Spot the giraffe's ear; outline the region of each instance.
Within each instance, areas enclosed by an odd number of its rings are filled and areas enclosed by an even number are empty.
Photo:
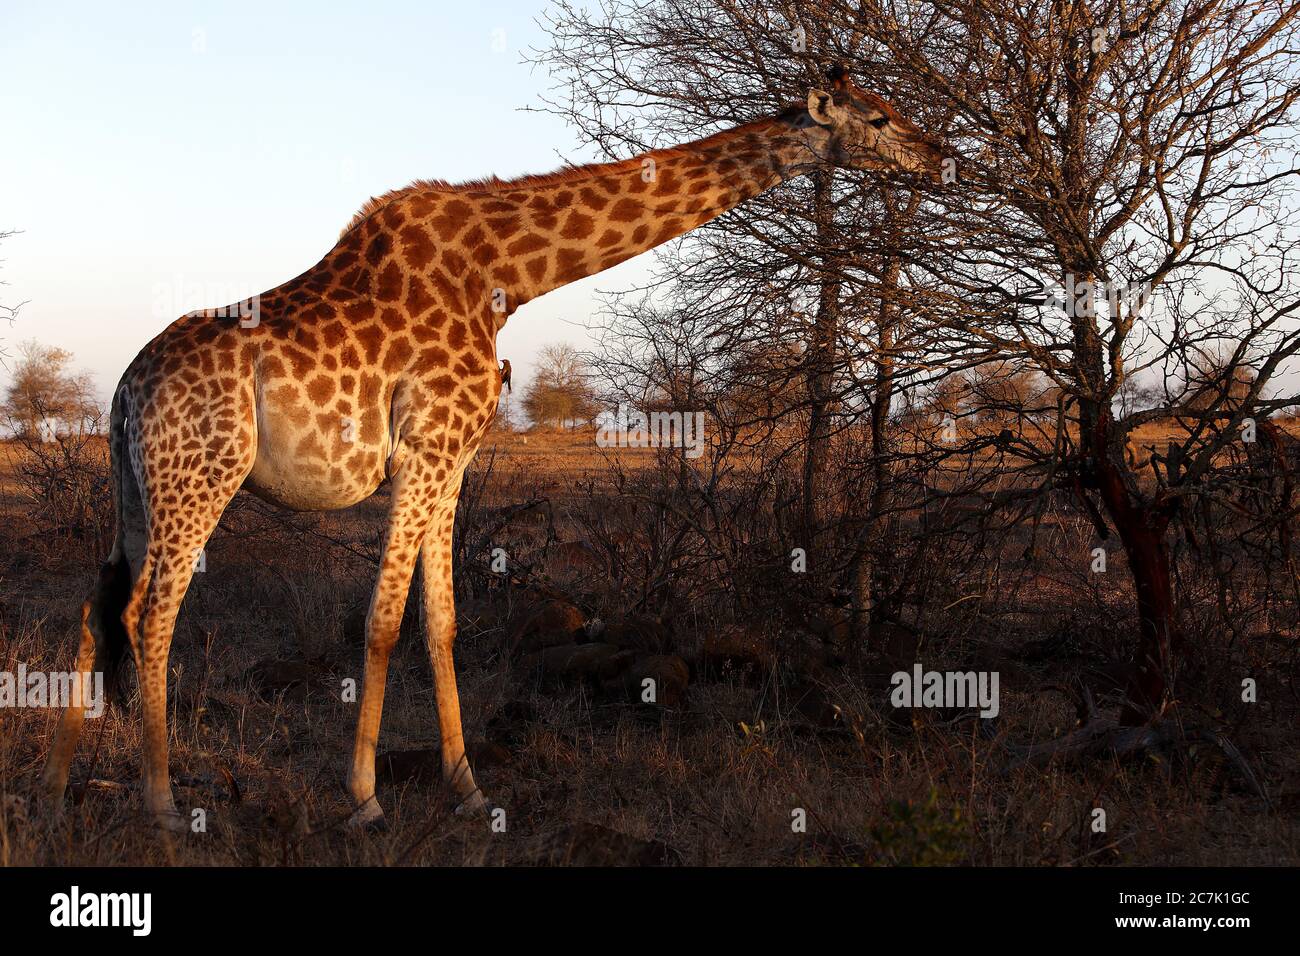
[[[807,106],[809,115],[817,124],[825,126],[835,125],[843,116],[843,109],[835,103],[831,94],[821,90],[814,89],[809,94]]]

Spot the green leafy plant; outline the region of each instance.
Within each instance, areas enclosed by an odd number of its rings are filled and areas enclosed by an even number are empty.
[[[882,821],[870,829],[870,837],[878,858],[872,862],[884,865],[915,866],[951,866],[967,862],[970,832],[969,823],[958,808],[946,809],[940,805],[937,792],[933,787],[925,801],[897,800],[888,804]]]

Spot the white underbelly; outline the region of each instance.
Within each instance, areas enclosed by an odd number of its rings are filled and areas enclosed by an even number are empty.
[[[387,433],[379,445],[365,445],[358,442],[326,448],[314,444],[312,452],[301,452],[301,436],[291,433],[277,435],[273,429],[259,429],[257,458],[243,487],[266,500],[294,511],[319,511],[346,508],[370,497],[386,478],[384,464],[389,454]]]
[[[321,511],[347,508],[370,497],[382,482],[382,475],[378,481],[341,483],[329,480],[328,474],[324,477],[287,474],[281,469],[269,466],[263,467],[261,456],[244,483],[244,488],[266,501],[293,511]]]

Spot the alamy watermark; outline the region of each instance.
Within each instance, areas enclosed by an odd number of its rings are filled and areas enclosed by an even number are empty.
[[[600,415],[596,436],[596,444],[600,447],[626,447],[630,448],[661,447],[678,447],[686,449],[685,458],[694,459],[703,455],[705,438],[705,415],[703,411],[654,411],[647,413],[620,403],[616,413]]]
[[[1151,284],[1147,282],[1135,283],[1112,283],[1090,280],[1079,281],[1074,274],[1066,274],[1064,284],[1050,286],[1044,289],[1046,297],[1041,304],[1049,308],[1062,310],[1069,317],[1094,318],[1098,315],[1098,303],[1106,303],[1109,317],[1114,318],[1126,313],[1130,316],[1137,317],[1144,314],[1152,295]]]
[[[256,328],[260,323],[260,292],[238,288],[235,284],[187,282],[183,275],[176,274],[171,281],[156,283],[153,288],[152,315],[159,319],[170,319],[178,315],[212,318],[237,318],[242,328]],[[195,303],[206,301],[226,302],[230,304],[213,307],[195,308]]]
[[[999,672],[978,671],[956,672],[924,671],[921,664],[916,663],[911,672],[899,671],[891,675],[891,702],[895,708],[954,708],[977,707],[982,718],[995,718],[999,712]]]
[[[82,892],[79,886],[73,885],[68,893],[56,893],[51,898],[50,926],[58,928],[95,927],[115,927],[130,928],[135,937],[149,936],[151,931],[151,892],[115,893]]]
[[[103,672],[58,672],[28,671],[25,664],[20,663],[15,671],[0,671],[0,709],[83,707],[87,718],[98,718],[104,713],[105,703]]]

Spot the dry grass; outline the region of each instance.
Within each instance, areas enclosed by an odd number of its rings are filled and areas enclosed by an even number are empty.
[[[555,540],[575,540],[590,523],[593,489],[611,487],[608,457],[582,435],[497,436],[498,456],[476,506],[485,517],[514,503],[548,499],[547,519],[512,521],[495,539],[529,569],[529,587],[468,583],[461,601],[458,664],[467,732],[482,787],[506,813],[504,833],[480,819],[455,817],[438,782],[380,782],[388,832],[354,833],[341,824],[351,810],[343,786],[356,709],[341,699],[341,681],[361,674],[361,626],[385,495],[344,512],[302,518],[293,530],[273,525],[260,508],[241,503],[222,524],[182,611],[171,660],[172,769],[180,806],[206,810],[208,832],[179,839],[159,837],[144,818],[138,797],[139,711],[134,695],[86,728],[73,771],[73,795],[59,818],[31,792],[58,714],[42,710],[0,710],[0,864],[514,864],[663,858],[694,864],[1264,865],[1300,863],[1300,800],[1291,631],[1253,635],[1250,642],[1207,641],[1201,669],[1259,677],[1261,703],[1233,708],[1230,692],[1204,698],[1260,771],[1273,800],[1269,810],[1212,751],[1186,759],[1041,768],[1011,766],[998,741],[1047,739],[1071,728],[1073,708],[1041,687],[1082,676],[1104,691],[1121,668],[1132,616],[1123,571],[1091,578],[1061,556],[1086,550],[1089,529],[1076,515],[1046,524],[1033,569],[1007,564],[981,581],[934,579],[936,609],[965,594],[984,594],[926,617],[921,654],[927,667],[993,668],[1001,671],[1001,715],[990,731],[922,711],[908,724],[887,703],[888,658],[872,655],[856,677],[825,663],[828,650],[803,628],[738,617],[712,604],[672,613],[673,651],[695,665],[687,701],[676,708],[643,708],[582,687],[543,688],[508,648],[512,621],[545,583],[591,614],[615,618],[622,590],[600,571],[559,560]],[[94,558],[74,541],[53,549],[31,523],[10,479],[0,481],[0,670],[70,668],[81,601],[92,580]],[[413,606],[390,670],[380,751],[436,747],[436,716],[429,670]],[[769,643],[782,660],[772,671],[714,673],[702,665],[701,649],[736,624]],[[632,473],[653,466],[653,453],[621,451],[617,460]],[[595,826],[663,846],[626,846]],[[1091,832],[1092,809],[1106,809],[1107,832]],[[806,810],[807,833],[792,831],[792,811]]]

